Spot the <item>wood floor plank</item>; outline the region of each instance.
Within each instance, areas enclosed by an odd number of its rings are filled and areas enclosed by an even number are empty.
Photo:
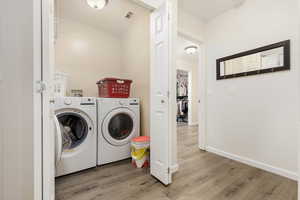
[[[173,177],[173,183],[168,187],[163,186],[159,181],[149,175],[149,170],[141,170],[133,168],[129,160],[126,160],[58,178],[56,181],[56,199],[59,200],[159,200],[297,200],[297,182],[272,174],[219,156],[214,154],[199,150],[197,142],[198,140],[198,127],[180,126],[178,129],[178,159],[180,170]]]

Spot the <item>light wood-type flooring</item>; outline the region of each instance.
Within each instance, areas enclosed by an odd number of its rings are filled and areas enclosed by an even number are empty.
[[[132,167],[129,160],[119,162],[88,170],[75,174],[56,179],[56,200],[297,200],[297,183],[291,180],[227,159],[211,153],[200,151],[197,146],[197,127],[180,126],[178,129],[178,144],[179,170],[173,177],[173,183],[168,187],[164,186],[154,178],[150,176],[148,170],[139,170]]]

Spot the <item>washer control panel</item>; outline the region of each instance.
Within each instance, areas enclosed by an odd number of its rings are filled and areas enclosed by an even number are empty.
[[[55,98],[53,101],[56,105],[73,106],[71,107],[76,106],[96,106],[96,98],[84,97],[61,97],[59,98]]]
[[[64,104],[67,105],[71,105],[72,104],[72,100],[69,98],[65,98],[64,100]]]

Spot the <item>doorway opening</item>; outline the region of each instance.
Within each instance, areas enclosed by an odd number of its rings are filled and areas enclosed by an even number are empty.
[[[86,106],[95,107],[99,100],[94,98],[98,96],[96,82],[103,77],[110,77],[120,73],[124,78],[134,80],[131,94],[135,97],[140,93],[142,135],[151,134],[151,146],[158,146],[162,148],[151,148],[151,169],[147,171],[139,171],[139,177],[146,179],[150,182],[167,185],[171,183],[170,158],[171,124],[174,125],[170,115],[175,99],[175,92],[169,92],[176,87],[170,84],[176,77],[169,78],[173,68],[169,62],[173,56],[172,41],[168,39],[171,33],[175,36],[176,31],[171,31],[176,24],[171,11],[178,5],[172,5],[170,1],[165,1],[155,4],[150,1],[140,0],[141,5],[150,5],[145,7],[137,4],[133,0],[119,1],[110,1],[104,8],[99,10],[100,6],[88,6],[85,1],[77,0],[71,2],[63,0],[59,1],[49,0],[43,7],[43,55],[45,74],[50,85],[55,85],[52,77],[64,77],[59,81],[63,83],[67,82],[64,87],[55,87],[58,97],[49,96],[44,104],[55,104],[60,97],[58,109],[53,105],[52,109],[44,108],[51,113],[51,117],[45,115],[45,125],[49,126],[50,134],[43,134],[43,175],[44,199],[69,199],[101,196],[105,198],[120,199],[126,197],[136,196],[136,187],[131,187],[132,193],[122,182],[118,184],[113,181],[122,178],[127,181],[135,181],[137,171],[131,164],[129,159],[96,168],[95,159],[91,160],[88,170],[86,164],[80,172],[76,169],[63,171],[57,177],[55,186],[55,166],[54,153],[58,156],[56,162],[60,162],[66,156],[70,161],[72,156],[79,158],[83,150],[78,147],[83,146],[91,152],[95,152],[90,148],[95,148],[95,143],[100,141],[95,138],[95,129],[98,129],[98,136],[104,131],[99,129],[99,117],[95,117],[94,109],[74,111],[76,106]],[[58,119],[57,111],[66,112],[63,106],[70,106],[69,112],[75,112],[86,117],[87,128],[89,133],[86,137],[82,137],[74,128],[81,127],[78,118],[70,117]],[[79,138],[87,138],[90,144],[83,141],[73,148],[69,148],[72,143],[71,138],[76,140]],[[127,125],[115,131],[123,134],[132,129]],[[111,181],[115,184],[104,193],[98,187],[104,187],[109,186]],[[151,132],[147,129],[147,123],[150,123],[150,115],[153,122]],[[82,164],[85,160],[95,156],[90,155],[76,161]],[[150,79],[150,73],[155,77],[161,77],[155,81]],[[149,109],[149,104],[156,105],[155,111]],[[108,145],[114,144],[110,141],[102,134]],[[137,105],[138,101],[129,103],[130,107]],[[58,137],[54,140],[53,136],[54,128]],[[142,191],[148,184],[140,184]],[[117,105],[125,106],[122,101],[118,101]],[[167,134],[160,134],[163,128]],[[123,4],[116,9],[112,6]],[[98,114],[108,116],[97,110]],[[111,124],[106,121],[100,124]],[[108,105],[101,108],[107,109]],[[63,99],[66,95],[69,99]],[[103,177],[100,181],[97,177]],[[128,147],[130,142],[125,143]],[[158,131],[153,130],[154,126]],[[110,159],[115,156],[108,156]],[[63,139],[63,134],[67,135]],[[87,178],[91,182],[86,182]],[[74,107],[73,104],[79,104]],[[126,132],[121,130],[125,128]],[[74,97],[78,99],[70,99]]]
[[[204,152],[199,152],[199,148],[205,151],[205,125],[205,116],[204,118],[205,108],[201,103],[205,103],[205,92],[201,91],[205,89],[205,79],[201,76],[204,70],[203,65],[204,65],[203,58],[202,43],[190,37],[182,32],[178,33],[176,52],[176,63],[177,81],[176,85],[177,91],[177,107],[176,105],[177,113],[177,140],[178,164],[180,170],[177,176],[187,171],[188,155],[193,155],[190,153],[190,149],[195,149],[193,156],[201,155]],[[200,104],[200,98],[203,99]],[[184,113],[184,117],[180,117]]]
[[[103,199],[120,199],[119,191],[123,186],[122,182],[116,183],[111,188],[103,189],[112,181],[135,173],[135,169],[130,160],[130,151],[131,139],[135,137],[149,135],[150,85],[150,21],[151,11],[129,0],[115,1],[109,1],[101,10],[99,5],[92,6],[85,1],[77,0],[72,1],[66,0],[56,0],[55,5],[55,12],[54,62],[53,76],[55,85],[53,110],[57,119],[56,126],[57,139],[62,135],[62,139],[55,141],[56,146],[60,146],[56,152],[57,154],[55,174],[55,199],[75,199],[96,198],[99,194],[103,195]],[[99,98],[97,81],[106,79],[116,78],[128,80],[133,80],[129,99]],[[149,171],[143,171],[140,176],[149,176]],[[96,1],[90,1],[91,5]]]
[[[199,69],[200,61],[199,57],[200,53],[199,49],[200,47],[198,44],[179,34],[177,41],[176,71],[177,83],[176,81],[177,113],[177,126],[198,126],[198,114],[199,92],[199,87],[198,83],[199,77]]]

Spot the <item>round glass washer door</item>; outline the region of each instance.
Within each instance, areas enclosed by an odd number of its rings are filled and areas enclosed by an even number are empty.
[[[89,120],[83,113],[77,112],[65,111],[67,112],[60,112],[60,113],[56,115],[59,122],[61,126],[61,130],[63,137],[68,139],[68,141],[63,141],[68,143],[67,148],[64,148],[64,151],[73,150],[80,147],[85,141],[87,139],[89,132],[92,128],[89,122]]]
[[[102,126],[102,133],[104,138],[111,144],[116,146],[120,146],[128,144],[134,136],[134,134],[133,134],[136,130],[136,125],[137,127],[135,113],[129,109],[125,108],[118,108],[108,113],[103,121]]]

